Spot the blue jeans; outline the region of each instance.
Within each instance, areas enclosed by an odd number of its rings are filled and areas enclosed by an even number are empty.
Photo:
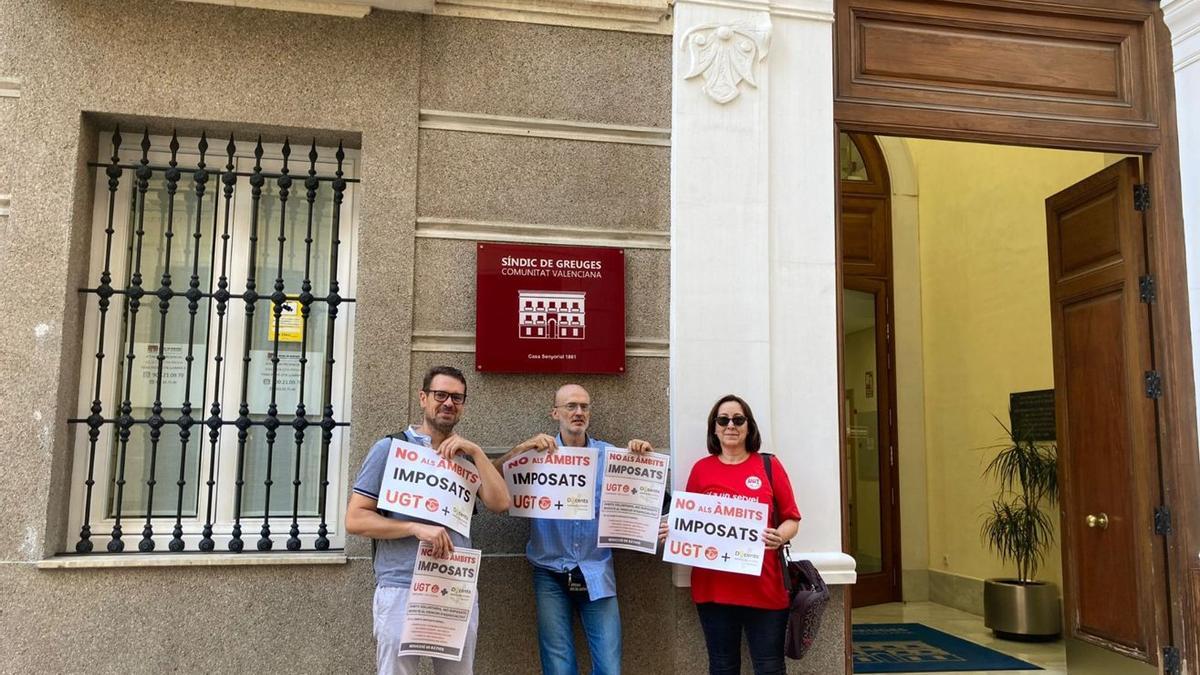
[[[534,565],[533,574],[541,664],[543,675],[577,675],[579,671],[574,647],[573,614],[578,610],[591,655],[593,675],[619,675],[621,659],[621,629],[617,598],[613,596],[594,600],[577,599],[568,594],[554,574]]]
[[[741,606],[716,603],[700,603],[696,605],[708,650],[710,675],[739,675],[741,665],[741,636],[745,632],[755,675],[783,675],[787,672],[784,660],[784,645],[788,614],[788,609],[770,610]]]

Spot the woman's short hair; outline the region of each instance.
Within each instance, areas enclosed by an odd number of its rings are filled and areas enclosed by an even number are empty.
[[[725,403],[730,401],[738,403],[741,407],[746,418],[747,429],[746,448],[748,452],[757,452],[761,446],[761,438],[758,426],[751,409],[744,399],[734,394],[727,394],[718,400],[713,406],[708,417],[706,436],[708,453],[715,455],[720,454],[722,449],[721,443],[715,432],[716,420],[720,406]]]

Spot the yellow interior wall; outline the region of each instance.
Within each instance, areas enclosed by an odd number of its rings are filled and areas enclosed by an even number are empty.
[[[1008,396],[1010,392],[1053,388],[1053,376],[1044,198],[1103,168],[1104,156],[1097,154],[923,140],[907,140],[918,177],[922,306],[929,557],[929,568],[979,578],[1014,575],[1011,566],[1003,564],[980,540],[980,522],[996,491],[993,481],[983,481],[981,474],[992,454],[982,448],[998,443],[1003,433],[992,416],[1007,422]],[[1062,584],[1057,530],[1054,544],[1038,577]]]

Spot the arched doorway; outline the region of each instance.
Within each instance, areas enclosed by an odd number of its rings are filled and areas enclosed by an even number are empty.
[[[846,551],[857,560],[858,580],[852,592],[852,605],[857,607],[901,600],[898,477],[896,438],[894,330],[890,180],[883,154],[874,136],[843,132],[839,136],[841,257],[843,278],[842,317],[842,357],[845,448]]]

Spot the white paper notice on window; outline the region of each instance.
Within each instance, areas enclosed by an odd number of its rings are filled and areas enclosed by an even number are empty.
[[[384,472],[377,506],[382,509],[446,526],[469,537],[470,525],[481,480],[477,469],[472,463],[458,457],[448,461],[429,448],[393,438]]]
[[[755,576],[760,575],[765,553],[765,545],[762,536],[768,521],[768,505],[755,501],[687,492],[673,493],[668,521],[668,533],[663,561]]]
[[[624,450],[608,449],[606,453],[598,525],[598,547],[627,549],[652,554],[657,550],[657,541],[670,456],[654,452],[639,454]]]
[[[481,552],[475,549],[458,548],[442,557],[434,557],[430,543],[422,542],[416,559],[401,638],[399,655],[424,655],[436,658],[457,661],[461,660],[471,613],[474,605]]]
[[[148,343],[136,342],[134,348],[133,374],[130,383],[130,402],[135,407],[151,407],[158,394],[160,400],[167,408],[178,408],[186,398],[186,365],[187,343],[165,343],[160,346],[157,342]],[[203,398],[204,376],[204,355],[203,346],[196,348],[196,359],[193,364],[192,383],[193,403]],[[162,355],[161,376],[161,391],[158,390],[160,367],[158,358]]]
[[[301,384],[301,352],[280,350],[278,365],[271,362],[272,350],[251,350],[248,371],[249,382],[247,400],[251,413],[266,414],[270,403],[272,378],[275,382],[275,398],[277,410],[288,413],[294,412],[299,399]],[[323,373],[325,366],[323,353],[309,351],[304,369],[304,395],[306,408],[309,414],[320,414]]]
[[[504,463],[503,472],[513,502],[508,514],[520,517],[571,520],[592,520],[595,516],[596,466],[599,452],[592,448],[559,447],[553,453],[533,450],[518,454]]]

